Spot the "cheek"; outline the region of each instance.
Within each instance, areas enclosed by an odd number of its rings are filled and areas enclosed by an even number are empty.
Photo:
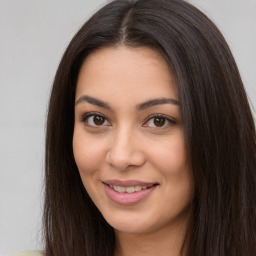
[[[182,134],[169,139],[167,142],[161,144],[161,147],[155,148],[151,155],[153,160],[152,162],[157,170],[161,173],[163,178],[163,182],[166,186],[165,187],[166,197],[173,196],[173,201],[177,201],[177,204],[182,203],[182,204],[190,201],[193,196],[193,192],[194,182],[193,174],[188,160],[186,147],[185,144],[184,139]]]
[[[85,175],[89,175],[95,173],[99,168],[99,167],[103,160],[104,156],[104,151],[102,147],[102,143],[98,142],[98,143],[89,136],[85,136],[82,131],[81,133],[80,131],[75,129],[74,131],[73,142],[73,150],[75,161],[79,170],[81,176]]]
[[[177,136],[168,140],[167,140],[161,144],[161,147],[151,147],[153,148],[152,157],[154,164],[159,171],[160,169],[162,173],[163,172],[167,175],[173,175],[175,176],[180,174],[188,168],[187,152],[186,151],[185,143],[182,136]]]
[[[194,180],[191,168],[190,167],[187,156],[187,153],[184,141],[182,137],[178,137],[174,140],[171,140],[172,144],[163,144],[162,150],[155,150],[155,159],[154,163],[156,168],[162,175],[162,185],[163,183],[162,197],[163,199],[160,203],[159,209],[156,209],[155,215],[159,217],[165,215],[166,219],[168,219],[168,216],[177,216],[184,212],[190,204],[194,196]],[[165,209],[165,213],[162,213],[162,209]]]
[[[85,188],[93,201],[96,203],[98,201],[96,196],[98,191],[97,186],[94,184],[98,185],[100,170],[102,169],[101,166],[103,164],[104,154],[103,145],[94,141],[96,139],[92,139],[89,135],[85,136],[84,132],[79,130],[75,128],[73,138],[73,150],[75,161],[79,171],[81,179]]]

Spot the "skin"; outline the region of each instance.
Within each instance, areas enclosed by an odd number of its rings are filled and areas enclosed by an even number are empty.
[[[116,255],[179,255],[183,242],[188,219],[188,209],[193,197],[193,178],[186,151],[183,126],[180,110],[177,86],[166,62],[159,53],[148,47],[131,48],[123,46],[104,47],[89,55],[84,62],[79,73],[76,92],[75,119],[73,142],[74,157],[86,190],[108,223],[114,228],[117,241]],[[123,181],[134,180],[158,184],[149,195],[138,202],[130,205],[121,205],[112,201],[106,193],[103,182],[110,179],[115,179]],[[150,106],[143,109],[138,109],[137,105],[153,99],[161,99],[164,98],[173,99],[169,102]],[[108,104],[111,109],[96,105],[92,101],[88,102],[84,95],[98,99]],[[156,113],[164,116],[157,120]],[[100,122],[97,122],[95,115],[98,115]],[[95,116],[84,117],[88,113]]]

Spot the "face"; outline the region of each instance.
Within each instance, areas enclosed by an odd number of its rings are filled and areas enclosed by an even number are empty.
[[[116,231],[132,233],[140,233],[151,232],[173,226],[186,214],[186,210],[193,197],[193,179],[188,161],[184,139],[184,134],[179,103],[178,90],[167,64],[158,52],[146,47],[135,48],[121,47],[114,48],[108,47],[100,49],[88,56],[82,66],[78,78],[75,103],[75,120],[73,140],[73,148],[75,160],[84,186],[93,201],[106,220]]]

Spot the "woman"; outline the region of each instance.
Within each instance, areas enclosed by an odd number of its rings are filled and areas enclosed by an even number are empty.
[[[181,0],[142,0],[134,1],[118,0],[110,3],[97,12],[79,31],[72,40],[62,59],[55,78],[50,101],[47,124],[44,225],[45,243],[45,256],[94,255],[168,255],[245,256],[256,254],[256,204],[255,200],[256,174],[256,147],[255,126],[238,70],[229,48],[220,32],[208,18],[193,6]]]

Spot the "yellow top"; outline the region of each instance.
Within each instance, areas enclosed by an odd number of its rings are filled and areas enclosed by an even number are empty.
[[[24,251],[22,252],[20,252],[9,256],[43,256],[43,252],[41,251]]]

